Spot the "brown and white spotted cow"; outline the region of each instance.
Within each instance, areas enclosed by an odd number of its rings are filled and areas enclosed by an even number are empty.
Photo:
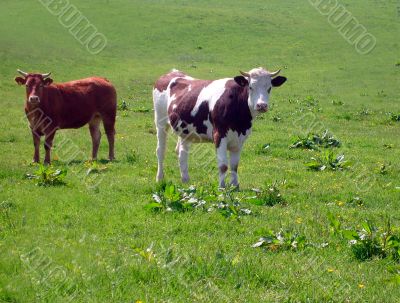
[[[178,154],[182,181],[187,183],[189,179],[188,170],[188,156],[190,144],[198,142],[213,142],[216,147],[219,172],[219,187],[225,187],[225,178],[228,167],[228,159],[227,152],[230,151],[231,184],[238,187],[238,178],[237,173],[241,150],[244,143],[251,132],[252,122],[256,115],[268,111],[269,107],[269,97],[272,87],[281,86],[287,79],[277,74],[281,71],[270,72],[260,67],[247,72],[241,72],[240,76],[216,80],[205,80],[195,79],[179,71],[175,70],[161,77],[156,81],[153,94],[158,143],[157,147],[158,169],[156,180],[160,181],[164,178],[163,165],[166,147],[167,131],[170,125],[179,138],[176,149]]]

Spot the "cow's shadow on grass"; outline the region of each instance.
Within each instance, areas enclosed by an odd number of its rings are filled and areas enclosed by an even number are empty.
[[[67,162],[65,162],[57,160],[53,160],[52,163],[54,165],[59,165],[72,166],[83,165],[87,163],[91,163],[96,162],[100,164],[121,163],[120,162],[119,160],[113,160],[111,161],[107,159],[99,159],[95,161],[93,161],[89,159],[77,159]]]

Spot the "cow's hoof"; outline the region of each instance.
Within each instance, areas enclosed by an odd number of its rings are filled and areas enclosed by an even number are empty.
[[[239,185],[238,183],[234,184],[235,183],[231,183],[230,186],[236,190],[238,191],[240,186]]]
[[[183,177],[181,178],[182,182],[183,183],[188,183],[190,179],[189,177]]]

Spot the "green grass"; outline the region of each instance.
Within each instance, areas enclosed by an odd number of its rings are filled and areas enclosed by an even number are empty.
[[[361,262],[354,258],[350,247],[331,232],[328,214],[340,217],[342,226],[357,229],[366,218],[382,227],[390,216],[393,226],[400,226],[400,164],[400,123],[391,120],[389,113],[399,113],[399,22],[395,1],[349,0],[340,1],[377,39],[377,46],[372,53],[361,57],[307,1],[206,1],[130,1],[126,0],[70,1],[109,39],[106,49],[98,55],[90,55],[38,1],[2,0],[0,6],[0,92],[1,96],[0,137],[0,302],[64,302],[73,296],[73,302],[264,302],[397,302],[400,295],[400,285],[390,282],[394,274],[388,270],[393,261],[377,258]],[[153,82],[162,74],[173,68],[181,69],[195,77],[212,79],[237,75],[239,70],[247,70],[261,65],[273,70],[281,67],[289,82],[272,93],[272,111],[256,120],[253,133],[246,143],[239,168],[241,187],[244,193],[253,188],[265,188],[276,181],[287,205],[264,206],[249,204],[253,214],[236,220],[226,219],[218,213],[198,211],[153,213],[145,208],[155,190],[156,156],[151,94]],[[117,120],[116,161],[112,163],[101,161],[89,175],[103,178],[98,186],[88,188],[85,183],[91,144],[88,128],[64,130],[56,135],[54,156],[59,155],[56,167],[67,167],[66,186],[39,186],[23,176],[36,170],[30,163],[34,149],[23,111],[24,90],[13,81],[17,67],[28,71],[53,72],[53,79],[58,82],[96,75],[108,77],[116,86],[120,101],[125,100],[131,110],[119,111]],[[335,153],[344,153],[353,165],[350,170],[314,172],[303,166],[317,151],[289,149],[297,135],[328,130],[343,144]],[[251,247],[260,238],[280,229],[302,234],[312,245],[302,250],[267,251]],[[212,145],[202,145],[196,150],[207,151],[206,156],[190,155],[191,184],[212,188],[218,180]],[[168,180],[181,187],[174,146],[175,140],[171,135],[166,158],[166,175]],[[56,148],[63,136],[70,139],[84,154],[67,166],[62,150]],[[357,176],[365,172],[374,180],[373,186],[361,192]],[[324,129],[309,129],[309,121],[300,116],[314,110],[313,122],[322,125]],[[99,153],[103,160],[107,154],[107,143],[104,135]],[[364,206],[355,206],[345,202],[357,196],[362,198]],[[306,105],[307,100],[318,100],[320,112]],[[382,163],[390,164],[385,174],[378,172]],[[260,148],[268,142],[268,150],[260,152]],[[280,121],[272,121],[279,114]]]

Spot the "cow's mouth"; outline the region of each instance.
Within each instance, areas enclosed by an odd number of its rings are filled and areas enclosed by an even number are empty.
[[[261,108],[257,110],[259,113],[263,113],[267,112],[267,108]]]
[[[29,99],[27,103],[32,106],[36,106],[40,104],[40,103],[39,99],[38,101],[31,101]]]

